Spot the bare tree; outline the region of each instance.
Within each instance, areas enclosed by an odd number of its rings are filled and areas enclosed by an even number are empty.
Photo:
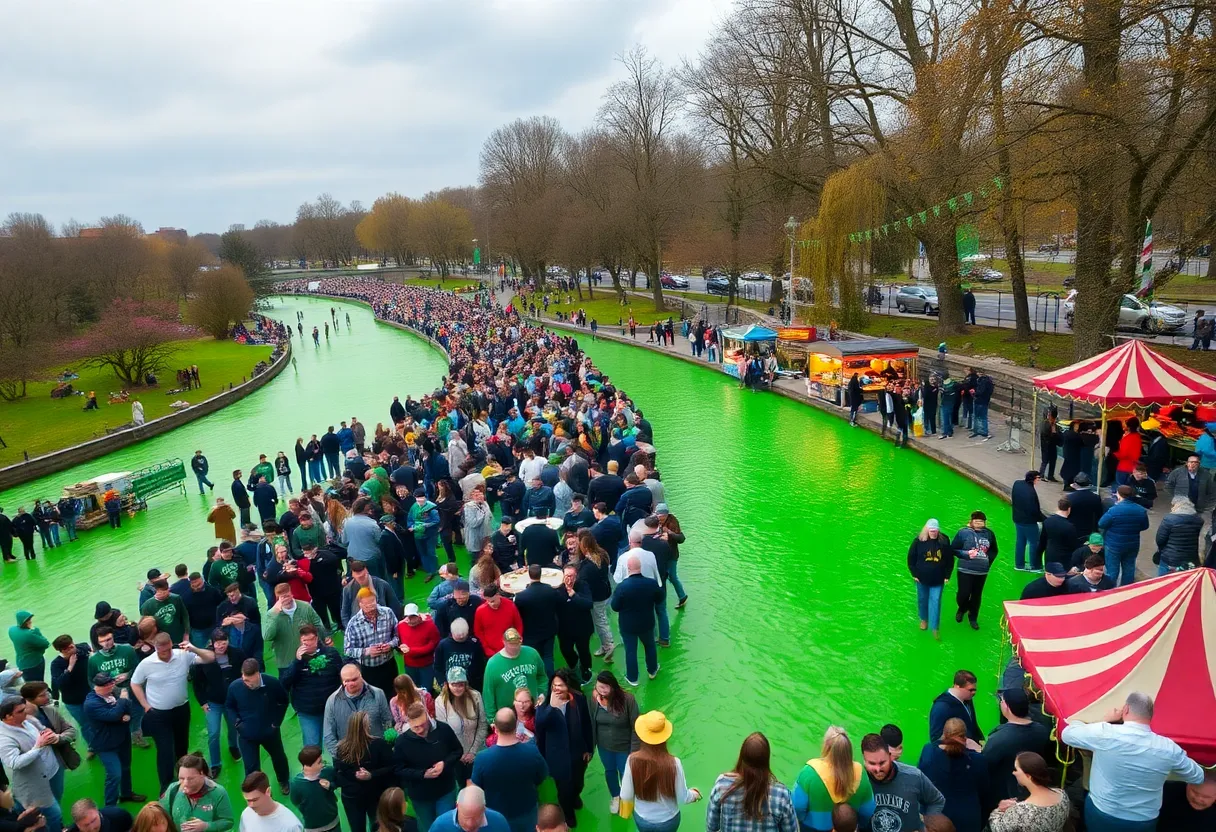
[[[200,268],[214,259],[211,254],[196,241],[189,241],[184,244],[171,244],[165,254],[168,277],[175,293],[183,299],[187,299],[199,275]]]

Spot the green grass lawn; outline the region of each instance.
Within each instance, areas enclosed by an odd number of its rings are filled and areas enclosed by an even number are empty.
[[[107,405],[108,393],[123,390],[123,385],[111,370],[81,369],[78,365],[61,365],[49,367],[46,376],[55,377],[68,366],[81,375],[71,383],[76,391],[96,391],[99,407],[97,411],[83,412],[84,395],[52,400],[50,394],[55,382],[39,382],[28,385],[26,397],[15,402],[0,401],[0,434],[8,446],[0,449],[0,466],[19,462],[26,452],[32,457],[105,435],[105,429],[120,426],[132,420],[130,403]],[[148,421],[171,413],[170,403],[180,399],[195,404],[248,377],[256,363],[269,357],[273,347],[243,345],[227,340],[206,338],[180,341],[181,350],[171,357],[169,369],[159,374],[159,388],[134,388],[131,392],[139,397]],[[176,386],[176,368],[198,364],[202,387],[173,395],[165,394]]]
[[[1010,360],[1020,366],[1048,370],[1064,367],[1074,362],[1074,341],[1070,334],[1036,334],[1031,342],[1013,341],[1013,330],[981,326],[969,326],[964,334],[944,339],[951,354],[981,357],[994,356]],[[869,336],[898,338],[935,351],[941,340],[935,320],[877,315],[871,315],[868,324],[860,331]],[[1192,352],[1180,347],[1167,346],[1149,342],[1153,349],[1173,359],[1203,372],[1216,374],[1216,352]]]

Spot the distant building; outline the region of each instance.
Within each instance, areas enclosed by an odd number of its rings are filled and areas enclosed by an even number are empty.
[[[169,227],[161,227],[147,236],[159,238],[168,242],[183,244],[188,242],[189,236],[186,230]]]
[[[89,227],[85,228],[81,228],[78,233],[79,238],[99,238],[103,236],[104,229],[100,227]]]

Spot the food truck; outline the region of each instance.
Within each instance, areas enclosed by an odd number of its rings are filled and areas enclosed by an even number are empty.
[[[808,394],[840,406],[846,405],[843,392],[853,374],[859,374],[863,397],[862,410],[869,412],[877,408],[876,392],[884,388],[887,378],[895,376],[915,377],[919,348],[914,344],[894,339],[883,338],[837,341],[816,341],[808,344],[807,377]]]

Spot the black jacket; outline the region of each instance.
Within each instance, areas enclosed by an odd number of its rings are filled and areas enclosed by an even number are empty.
[[[485,666],[487,660],[480,640],[470,634],[464,641],[458,641],[449,636],[441,640],[434,653],[434,673],[438,681],[446,681],[448,671],[453,667],[461,667],[465,669],[470,687],[480,691],[483,683]]]
[[[290,695],[292,706],[299,713],[316,716],[323,716],[326,699],[341,686],[340,673],[345,660],[334,648],[320,645],[316,654],[300,659],[295,659],[285,668],[280,671],[280,681]]]
[[[615,513],[621,517],[622,524],[627,528],[631,527],[635,522],[646,517],[653,510],[653,495],[647,486],[639,484],[628,489],[622,494],[615,507]]]
[[[568,781],[583,767],[582,756],[594,752],[590,713],[586,698],[581,693],[572,691],[572,698],[563,709],[557,709],[547,703],[537,708],[535,722],[537,747],[548,765],[550,773],[557,782]]]
[[[1044,563],[1067,563],[1073,552],[1077,541],[1077,529],[1070,519],[1054,514],[1044,519],[1038,547],[1038,554],[1042,555]]]
[[[243,508],[248,509],[251,505],[249,493],[244,484],[238,479],[234,479],[232,483],[231,490],[234,504],[239,508]]]
[[[427,737],[423,738],[408,728],[400,733],[393,746],[393,754],[397,777],[411,800],[432,801],[450,793],[456,789],[456,767],[463,753],[463,746],[447,722],[432,720]],[[424,775],[427,770],[440,761],[444,763],[443,771],[436,777],[427,779]]]
[[[1011,492],[1012,512],[1012,519],[1015,524],[1029,524],[1042,522],[1044,517],[1036,490],[1033,485],[1023,480],[1019,480],[1013,484]]]
[[[351,762],[334,755],[335,780],[341,791],[342,796],[373,809],[384,790],[394,785],[396,768],[393,749],[386,741],[379,737],[374,737],[364,758]],[[361,767],[366,769],[373,775],[367,780],[359,780],[355,774]]]
[[[1047,581],[1046,577],[1040,576],[1026,585],[1021,592],[1020,600],[1026,600],[1055,597],[1068,594],[1067,586],[1063,583],[1058,587],[1054,587]],[[1062,562],[1064,566],[1068,564]]]
[[[558,631],[564,638],[581,638],[588,637],[595,631],[592,616],[592,596],[586,583],[576,580],[572,596],[564,586],[555,590],[558,594],[559,602],[557,613]]]
[[[537,522],[529,526],[515,536],[519,539],[522,556],[522,562],[528,565],[539,564],[543,567],[553,568],[555,557],[564,549],[555,531],[551,529],[544,523]]]
[[[201,705],[210,703],[225,704],[228,689],[232,682],[241,678],[241,665],[247,654],[237,647],[230,646],[227,653],[229,661],[227,666],[223,666],[218,662],[199,663],[191,666],[190,677],[196,700]],[[235,738],[232,738],[231,746],[235,746]]]
[[[593,508],[596,503],[601,502],[605,503],[608,512],[612,512],[620,498],[624,494],[626,487],[622,478],[614,474],[603,474],[592,479],[588,485],[587,502],[588,506]]]
[[[557,622],[558,608],[561,602],[558,590],[540,581],[533,581],[513,599],[519,612],[523,625],[523,638],[526,645],[535,647],[556,636],[558,628]]]
[[[264,740],[279,734],[288,705],[288,696],[279,679],[262,672],[260,688],[251,689],[239,678],[229,685],[225,706],[226,712],[232,716],[236,729],[241,737],[256,741]]]
[[[469,626],[469,633],[473,632],[474,615],[478,607],[484,602],[480,596],[470,594],[467,603],[463,606],[457,603],[454,596],[449,596],[434,614],[433,619],[442,637],[449,637],[452,622],[457,619],[464,619]]]
[[[1139,480],[1134,476],[1125,483],[1132,487],[1135,493],[1133,500],[1147,509],[1151,509],[1157,497],[1156,482],[1149,476]]]
[[[606,563],[604,567],[599,567],[589,559],[584,558],[577,564],[577,581],[587,587],[593,602],[607,601],[611,596],[612,590],[610,579],[610,568]]]
[[[309,452],[303,443],[297,442],[294,449],[298,467],[299,467],[302,472],[304,471],[309,459]]]
[[[216,617],[217,608],[227,598],[214,586],[204,582],[202,589],[196,591],[187,586],[185,592],[181,595],[182,601],[187,610],[192,629],[214,628],[218,621]]]
[[[491,539],[493,547],[493,560],[501,572],[505,573],[512,570],[512,564],[519,563],[519,552],[517,543],[519,535],[512,531],[506,535],[502,534],[501,530],[497,530],[492,534]],[[516,537],[516,542],[511,542],[510,537]]]
[[[939,532],[937,539],[922,540],[915,538],[909,548],[907,559],[908,568],[913,577],[926,587],[940,587],[952,576],[955,558],[950,539]]]
[[[57,655],[50,663],[50,679],[52,695],[65,704],[82,706],[86,696],[92,688],[87,669],[91,650],[88,644],[76,644],[76,662],[74,668],[69,672],[67,659]]]
[[[321,448],[323,454],[328,456],[332,455],[336,455],[340,453],[340,441],[334,432],[328,432],[320,437],[319,441]]]
[[[629,576],[616,587],[611,600],[611,608],[618,613],[618,625],[621,633],[641,634],[653,631],[655,624],[654,604],[662,602],[665,597],[663,590],[656,581],[639,574]]]
[[[209,471],[209,465],[208,461],[204,455],[195,455],[191,460],[191,470],[198,475],[206,476]]]
[[[1069,492],[1066,496],[1072,508],[1069,519],[1077,530],[1078,542],[1083,543],[1088,536],[1097,530],[1098,523],[1104,512],[1101,497],[1092,490],[1086,489]]]
[[[669,566],[673,558],[672,547],[668,542],[655,535],[645,535],[640,544],[641,548],[654,554],[657,568],[664,581],[664,587],[666,587],[666,580],[668,576]]]

